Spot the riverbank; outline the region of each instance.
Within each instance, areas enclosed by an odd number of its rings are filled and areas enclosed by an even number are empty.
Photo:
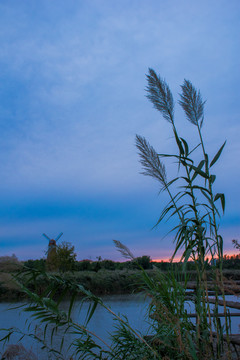
[[[67,272],[60,275],[64,279],[82,285],[93,293],[97,295],[126,294],[130,294],[134,292],[138,292],[141,288],[142,282],[142,273],[138,270],[133,270],[125,269],[123,270],[101,270],[97,272],[89,271]],[[13,277],[10,273],[0,272],[0,301],[16,301],[24,299],[25,295],[22,291],[20,286],[14,281]],[[230,291],[233,290],[233,293],[240,293],[240,270],[225,270],[224,275]],[[45,278],[39,277],[36,285],[32,281],[28,283],[29,290],[35,290],[35,286],[39,295],[44,292],[48,285]],[[154,269],[145,270],[150,277],[154,279],[154,281],[158,281],[158,272]],[[189,288],[194,288],[195,272],[192,271],[188,273],[189,281]],[[61,294],[61,288],[59,288],[56,295]],[[59,275],[59,273],[55,273],[55,275]],[[24,280],[22,277],[22,281],[24,284]]]
[[[108,270],[101,270],[97,272],[90,271],[68,272],[61,274],[62,279],[80,284],[92,292],[97,295],[122,294],[129,294],[137,291],[139,288],[141,280],[141,272],[133,270],[116,270],[112,271]],[[15,282],[11,274],[2,272],[0,275],[0,301],[12,301],[24,299],[25,295],[22,291],[20,286]],[[31,280],[28,284],[28,288],[35,291],[37,288],[37,293],[41,294],[44,292],[48,285],[45,278],[40,276],[35,285]],[[61,288],[58,288],[56,295],[61,294]],[[59,275],[59,273],[52,273],[55,275]],[[24,283],[23,277],[22,282]]]

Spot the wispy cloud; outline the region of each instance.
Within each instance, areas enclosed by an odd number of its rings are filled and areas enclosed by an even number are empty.
[[[240,152],[238,139],[239,127],[239,103],[237,98],[239,79],[238,63],[239,43],[238,37],[240,6],[237,0],[230,3],[225,0],[210,2],[206,0],[197,3],[188,1],[178,2],[124,0],[116,3],[106,0],[86,2],[62,1],[55,3],[44,0],[37,4],[16,0],[11,2],[1,2],[0,7],[1,30],[0,35],[0,128],[1,132],[0,153],[0,167],[2,196],[11,199],[23,197],[29,203],[29,198],[44,199],[46,203],[51,202],[51,196],[73,199],[80,194],[89,197],[101,195],[119,202],[119,197],[128,194],[141,197],[150,209],[157,186],[139,175],[140,168],[134,143],[135,133],[143,135],[161,152],[172,150],[171,131],[145,97],[145,74],[149,65],[166,78],[176,98],[184,78],[190,79],[202,91],[203,97],[207,99],[205,125],[203,130],[211,157],[224,141],[228,140],[221,166],[216,166],[219,188],[227,194],[230,217],[239,210],[239,193],[238,188],[239,168],[235,163]],[[194,140],[193,128],[184,120],[179,108],[176,112],[176,124],[184,137]],[[29,220],[29,239],[34,237],[34,230],[26,212],[25,225],[27,237]],[[133,237],[138,225],[136,219],[130,233]],[[40,218],[41,225],[36,232],[47,223],[45,217]],[[157,217],[155,205],[150,216]],[[129,216],[135,218],[134,211]],[[74,228],[77,234],[77,224]]]

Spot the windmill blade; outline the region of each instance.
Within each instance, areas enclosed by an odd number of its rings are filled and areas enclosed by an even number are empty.
[[[56,237],[55,241],[57,242],[63,234],[63,232],[62,232]]]
[[[48,240],[50,241],[51,239],[44,233],[41,235],[43,236]]]

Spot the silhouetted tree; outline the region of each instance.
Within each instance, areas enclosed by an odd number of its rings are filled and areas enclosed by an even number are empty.
[[[56,256],[55,260],[56,262],[56,266],[60,272],[73,271],[74,269],[76,258],[76,254],[74,251],[74,247],[70,242],[66,242],[64,241],[57,247],[56,252]]]
[[[150,256],[144,255],[143,256],[135,258],[132,263],[134,268],[138,268],[139,264],[143,269],[152,269],[153,265],[152,265]]]

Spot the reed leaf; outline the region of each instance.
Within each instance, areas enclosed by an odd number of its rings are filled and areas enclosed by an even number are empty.
[[[221,203],[221,204],[223,212],[224,214],[225,208],[225,195],[222,193],[217,193],[214,198],[214,202],[218,200],[220,197]]]
[[[214,157],[210,164],[210,168],[211,167],[216,163],[220,156],[226,143],[226,140],[224,143],[220,148],[217,153]]]
[[[181,137],[180,139],[184,145],[185,153],[184,151],[184,155],[186,158],[189,154],[189,147],[187,141]]]

